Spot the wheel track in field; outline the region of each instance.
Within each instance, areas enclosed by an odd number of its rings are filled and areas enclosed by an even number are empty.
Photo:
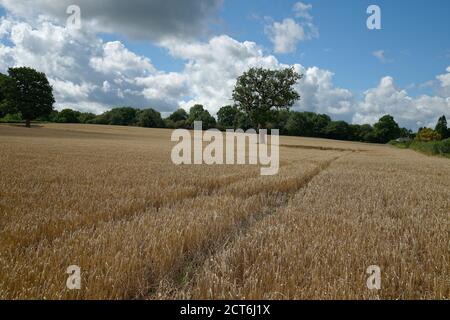
[[[132,211],[131,207],[123,206],[120,211],[113,215],[105,215],[103,212],[97,213],[90,217],[90,221],[95,221],[95,223],[82,221],[73,225],[65,225],[60,232],[56,232],[43,238],[37,237],[30,237],[24,238],[16,234],[9,234],[4,228],[0,230],[0,244],[5,251],[18,250],[23,251],[30,247],[37,246],[45,240],[47,246],[51,246],[54,241],[66,236],[65,233],[69,232],[72,234],[81,230],[87,227],[92,228],[96,228],[106,223],[130,221],[142,214],[142,209]],[[252,173],[238,176],[232,176],[228,178],[222,178],[223,182],[216,187],[211,188],[207,185],[198,185],[194,191],[184,190],[183,196],[179,197],[174,200],[162,200],[149,202],[145,209],[154,209],[158,211],[165,208],[170,208],[181,202],[203,196],[210,196],[219,195],[228,187],[246,180],[259,177],[257,173]],[[178,191],[171,193],[167,193],[166,196],[168,199],[172,199],[172,193],[181,193]],[[3,243],[15,243],[15,246],[9,246]],[[295,162],[290,162],[286,167],[292,166]],[[16,238],[17,240],[13,240],[10,238]],[[20,245],[16,245],[18,240]]]
[[[308,187],[312,180],[330,167],[334,162],[354,152],[350,151],[320,163],[317,167],[300,179],[300,183],[294,188],[286,192],[280,192],[276,195],[281,200],[266,208],[261,212],[254,213],[236,224],[233,228],[232,232],[226,237],[205,251],[198,251],[187,257],[184,264],[172,272],[170,277],[164,280],[165,282],[164,287],[169,287],[173,290],[169,293],[163,292],[161,296],[156,287],[148,296],[138,298],[164,298],[185,298],[190,299],[186,296],[179,297],[179,292],[189,292],[191,287],[195,284],[195,276],[197,272],[204,264],[208,260],[226,250],[240,238],[248,234],[257,223],[275,214],[281,208],[287,206],[291,199],[301,190]],[[238,194],[233,195],[237,197],[242,196]]]

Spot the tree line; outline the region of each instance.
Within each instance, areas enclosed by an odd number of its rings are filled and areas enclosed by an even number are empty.
[[[76,123],[133,126],[147,127],[151,128],[192,129],[195,121],[202,121],[204,129],[216,128],[220,130],[231,129],[279,129],[282,135],[300,136],[375,143],[385,143],[400,138],[410,140],[415,138],[433,140],[449,139],[450,133],[445,116],[440,118],[434,130],[429,128],[420,128],[417,134],[405,128],[401,128],[391,115],[383,115],[375,125],[364,124],[362,125],[332,120],[329,115],[310,112],[298,112],[290,109],[300,97],[292,86],[303,77],[291,68],[280,70],[272,70],[260,68],[252,68],[238,77],[232,96],[234,104],[224,106],[218,111],[216,120],[201,104],[194,105],[187,111],[181,108],[175,111],[164,119],[159,111],[151,108],[116,107],[99,115],[73,110],[69,108],[58,111],[53,109],[54,99],[51,87],[44,73],[25,67],[10,68],[7,75],[0,74],[0,120],[11,122],[25,121],[27,128],[32,120],[62,123]]]

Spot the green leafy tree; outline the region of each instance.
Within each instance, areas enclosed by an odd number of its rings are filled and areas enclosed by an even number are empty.
[[[118,108],[114,108],[96,117],[94,120],[90,121],[92,123],[110,125],[115,125],[130,126],[136,124],[136,117],[138,110],[130,107],[120,107]]]
[[[245,131],[253,127],[252,123],[247,114],[241,111],[240,110],[238,114],[236,117],[236,123],[237,123],[236,127]]]
[[[445,115],[444,115],[439,118],[435,128],[435,131],[441,135],[442,139],[446,139],[446,138],[450,137],[450,131],[447,126],[447,121]]]
[[[323,131],[326,137],[331,139],[340,140],[349,140],[350,134],[351,136],[351,131],[350,127],[348,123],[344,121],[332,121],[325,127]]]
[[[327,135],[323,132],[327,126],[331,121],[330,116],[323,114],[317,114],[313,112],[290,112],[290,116],[286,124],[286,128],[287,134],[298,136],[315,137],[324,137]]]
[[[239,109],[235,106],[228,106],[221,107],[217,114],[218,120],[219,121],[217,121],[219,125],[225,128],[231,128],[236,129],[237,123],[237,117],[239,114]]]
[[[31,120],[50,114],[53,109],[53,105],[55,101],[52,88],[45,74],[28,67],[21,67],[19,68],[9,68],[7,79],[2,75],[2,89],[6,102],[2,102],[2,109],[8,111],[5,113],[21,113],[22,117],[26,122],[26,127],[30,127]]]
[[[273,109],[289,109],[300,97],[293,87],[302,76],[295,72],[293,68],[289,68],[281,70],[272,70],[260,68],[251,68],[238,78],[232,95],[235,105],[241,110],[247,114],[255,129],[259,130],[265,127],[266,123],[273,120],[274,115]],[[260,135],[260,142],[264,143],[264,138]]]
[[[145,109],[138,112],[137,117],[137,125],[141,127],[156,128],[161,128],[165,127],[164,121],[162,120],[161,115],[160,113],[155,110],[151,108],[147,109]]]
[[[96,115],[92,113],[87,112],[83,112],[79,114],[78,118],[80,123],[90,123],[94,118],[95,120]]]
[[[310,136],[310,135],[312,131],[312,125],[308,120],[306,113],[302,112],[292,112],[288,120],[287,119],[286,128],[287,132],[289,135],[298,136]]]
[[[369,142],[373,142],[375,138],[374,139],[374,134],[373,132],[374,130],[372,126],[368,124],[359,125],[357,124],[354,124],[350,125],[350,135],[349,139],[354,141]]]
[[[80,112],[70,109],[63,109],[63,110],[59,112],[57,116],[55,121],[59,123],[78,123],[80,122],[79,118],[81,114]]]
[[[267,128],[270,129],[279,129],[280,134],[285,135],[289,134],[286,128],[287,123],[290,117],[292,112],[291,111],[286,109],[281,109],[283,110],[277,110],[275,116],[273,120],[267,124]]]
[[[174,112],[169,116],[169,119],[175,123],[181,121],[186,121],[188,117],[188,115],[186,111],[184,109],[180,108]]]
[[[315,114],[312,118],[313,125],[313,129],[312,130],[313,132],[312,136],[315,137],[322,137],[325,129],[331,122],[331,118],[328,115],[324,114]]]
[[[374,126],[374,134],[376,142],[381,143],[386,143],[397,138],[401,137],[401,129],[395,121],[393,117],[389,115],[384,115],[386,116],[381,117],[378,122]]]
[[[202,121],[203,128],[206,129],[214,128],[216,124],[216,122],[215,118],[211,116],[209,112],[205,110],[203,106],[197,104],[192,107],[189,112],[189,116],[187,120],[188,123],[191,128],[193,127],[194,121]]]
[[[0,117],[4,117],[7,113],[6,111],[6,107],[2,104],[6,103],[6,87],[8,79],[8,76],[4,75],[5,74],[0,73]]]
[[[430,128],[422,128],[418,133],[416,136],[415,140],[422,142],[424,142],[437,141],[442,139],[442,136],[436,131]]]
[[[130,126],[135,124],[136,122],[136,118],[137,110],[133,108],[129,107],[121,107],[119,108],[115,108],[110,111],[110,124],[113,125],[117,125]]]

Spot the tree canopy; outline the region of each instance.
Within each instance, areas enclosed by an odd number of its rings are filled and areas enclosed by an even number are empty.
[[[424,142],[437,141],[442,139],[442,136],[436,131],[430,128],[422,128],[417,134],[415,139],[418,141]]]
[[[444,115],[439,118],[437,123],[435,129],[436,132],[441,135],[442,139],[445,139],[450,137],[450,131],[447,127],[447,121],[445,115]]]
[[[26,120],[26,126],[30,128],[30,122],[40,116],[49,115],[52,111],[55,100],[53,96],[53,91],[45,74],[28,67],[22,67],[18,68],[9,68],[8,73],[8,77],[1,75],[1,86],[5,101],[1,104],[1,108],[9,113],[21,113],[22,118]]]
[[[61,123],[79,123],[81,122],[79,118],[81,114],[79,111],[77,111],[70,109],[63,109],[63,110],[56,114],[55,121]]]
[[[235,129],[237,127],[237,123],[238,117],[240,111],[239,110],[236,106],[232,106],[228,105],[221,108],[220,109],[217,114],[218,123],[219,125],[224,127],[225,128],[231,128]]]
[[[155,110],[151,108],[150,109],[146,109],[142,110],[137,113],[137,125],[141,127],[158,128],[162,128],[165,126],[160,113]]]
[[[295,72],[293,68],[289,68],[280,70],[273,70],[261,68],[251,68],[238,78],[232,96],[236,106],[248,116],[255,129],[263,128],[267,122],[273,120],[275,114],[272,110],[289,109],[300,97],[293,87],[296,82],[303,76]]]
[[[169,116],[169,119],[173,121],[174,122],[182,121],[186,121],[188,117],[188,115],[186,111],[184,109],[180,108],[179,108]]]
[[[390,141],[400,137],[401,133],[401,129],[400,128],[391,115],[386,115],[381,117],[378,122],[374,124],[374,134],[376,142],[382,143],[386,143]]]
[[[4,106],[3,105],[6,101],[5,91],[6,89],[6,82],[8,79],[9,78],[5,75],[1,73],[0,74],[0,117],[2,117],[7,114],[7,113]]]
[[[214,117],[212,117],[210,113],[201,105],[197,104],[198,105],[195,105],[190,109],[189,114],[187,121],[188,123],[191,128],[193,127],[195,121],[202,121],[203,127],[203,129],[207,129],[214,128],[216,124],[216,121]]]

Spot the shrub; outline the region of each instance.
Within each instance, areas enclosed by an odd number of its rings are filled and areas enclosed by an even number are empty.
[[[450,138],[443,140],[435,143],[433,146],[433,151],[437,154],[450,154]]]
[[[425,142],[436,141],[441,140],[441,136],[439,133],[432,129],[428,128],[424,128],[420,130],[416,136],[415,140],[421,142]]]
[[[9,123],[18,123],[22,122],[23,119],[22,118],[21,113],[15,113],[13,114],[7,114],[2,118],[0,118],[0,122]]]

